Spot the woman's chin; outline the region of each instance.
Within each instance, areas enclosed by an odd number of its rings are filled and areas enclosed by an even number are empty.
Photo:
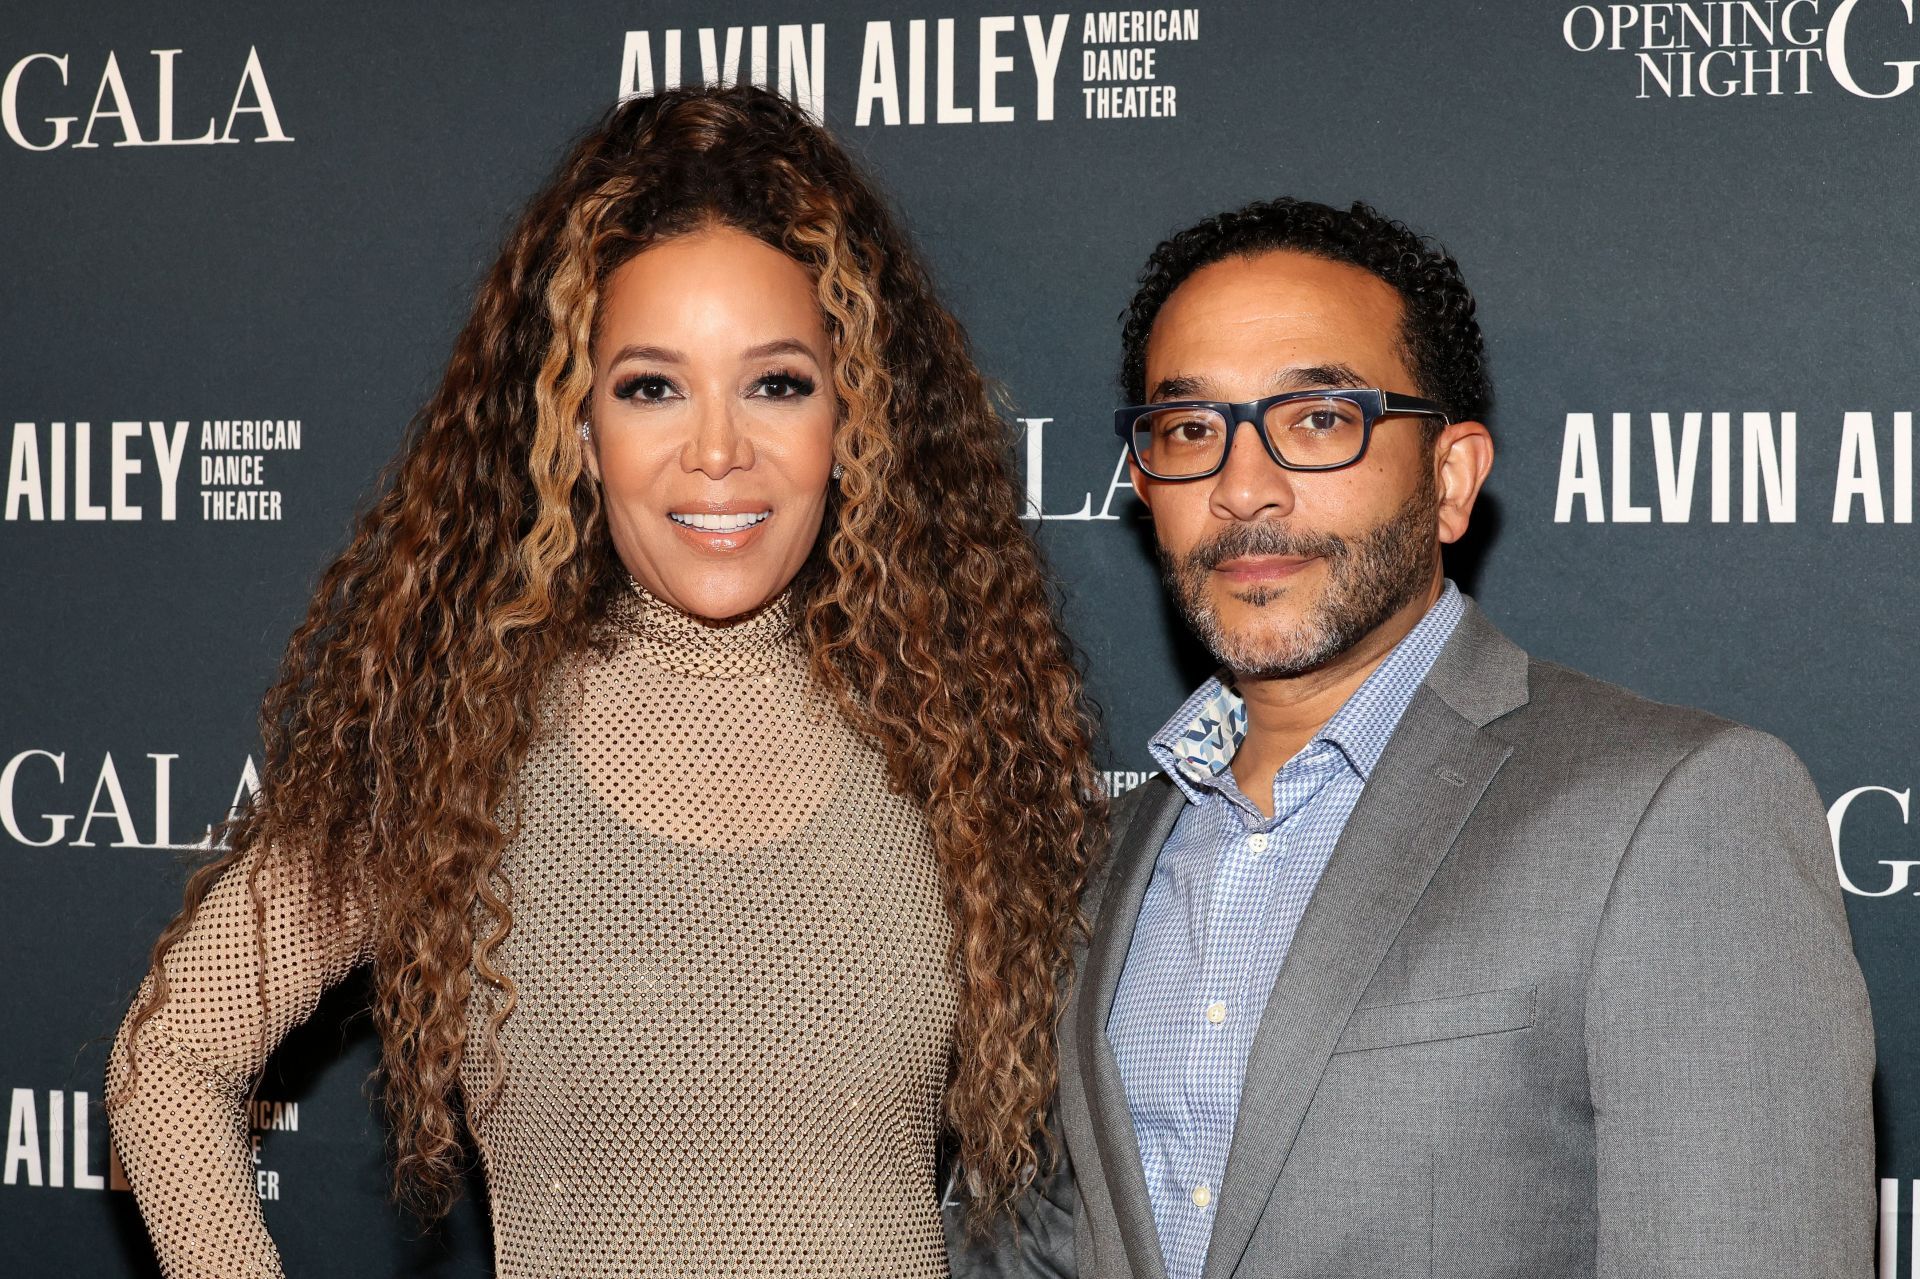
[[[754,612],[778,596],[789,585],[791,578],[756,575],[715,574],[710,571],[672,575],[656,582],[636,574],[637,579],[649,592],[683,612],[707,621],[722,622]]]

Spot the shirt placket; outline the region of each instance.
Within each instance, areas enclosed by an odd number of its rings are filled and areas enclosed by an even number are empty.
[[[1279,967],[1272,954],[1291,936],[1291,930],[1282,931],[1278,918],[1280,900],[1293,867],[1293,855],[1306,836],[1302,828],[1309,821],[1315,800],[1333,777],[1335,765],[1330,748],[1316,741],[1275,778],[1274,795],[1276,819],[1261,853],[1265,873],[1250,929],[1247,961],[1239,971],[1240,983],[1235,995],[1238,1062],[1241,1076]]]
[[[1182,1145],[1182,1191],[1187,1197],[1184,1240],[1203,1257],[1230,1147],[1248,1058],[1274,974],[1261,960],[1274,931],[1274,916],[1293,842],[1316,797],[1333,776],[1332,748],[1319,742],[1274,778],[1274,818],[1258,818],[1236,805],[1231,807],[1209,913],[1197,1025],[1189,1057],[1188,1108],[1195,1121],[1189,1128],[1199,1139]]]
[[[1247,970],[1254,961],[1275,863],[1270,851],[1280,842],[1280,819],[1268,819],[1223,796],[1220,847],[1210,888],[1201,971],[1186,1014],[1189,1020],[1188,1051],[1183,1083],[1189,1122],[1172,1160],[1182,1210],[1176,1214],[1182,1243],[1176,1251],[1204,1256],[1241,1092],[1246,1040],[1240,1008]]]

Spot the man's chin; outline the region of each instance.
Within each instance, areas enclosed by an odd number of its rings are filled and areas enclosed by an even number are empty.
[[[1304,673],[1323,663],[1324,640],[1319,627],[1308,624],[1308,611],[1297,608],[1292,600],[1276,600],[1262,605],[1235,600],[1227,602],[1215,614],[1217,629],[1211,647],[1216,658],[1235,672],[1255,676]]]

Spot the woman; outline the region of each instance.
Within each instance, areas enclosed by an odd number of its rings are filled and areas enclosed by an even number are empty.
[[[239,1106],[272,1047],[350,968],[370,963],[398,1190],[433,1217],[451,1202],[469,1141],[487,1175],[498,1274],[944,1274],[933,1167],[944,1130],[983,1214],[1007,1204],[1048,1160],[1041,1121],[1056,1076],[1051,1034],[1080,890],[1101,819],[1078,681],[1018,510],[1002,432],[964,341],[880,199],[824,132],[771,93],[683,90],[623,104],[577,147],[513,233],[381,497],[326,575],[262,712],[269,767],[222,860],[197,873],[115,1047],[110,1078],[114,1139],[168,1274],[268,1274],[279,1268],[252,1190]]]

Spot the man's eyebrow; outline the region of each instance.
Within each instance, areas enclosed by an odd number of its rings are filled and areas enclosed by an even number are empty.
[[[1269,380],[1276,389],[1295,390],[1324,388],[1335,389],[1359,389],[1371,386],[1350,366],[1340,362],[1320,365],[1295,367],[1281,370],[1273,374]]]
[[[1212,385],[1207,379],[1195,376],[1175,375],[1156,382],[1148,398],[1153,401],[1205,398],[1203,393]]]
[[[1286,391],[1325,388],[1332,389],[1360,389],[1371,385],[1351,366],[1341,363],[1324,364],[1286,368],[1275,372],[1268,379],[1270,387],[1276,391]],[[1162,379],[1154,385],[1149,400],[1156,402],[1166,400],[1203,399],[1219,394],[1211,379],[1196,375],[1174,375]]]

